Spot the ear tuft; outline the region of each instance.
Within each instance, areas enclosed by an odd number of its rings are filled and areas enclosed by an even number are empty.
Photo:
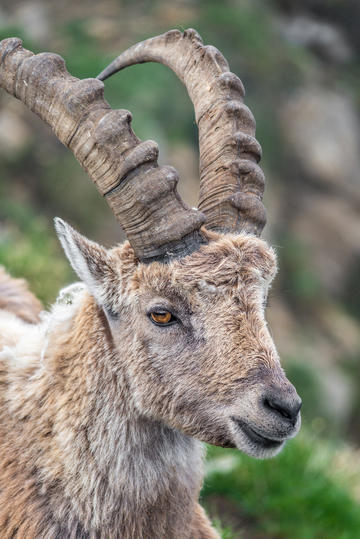
[[[106,281],[113,276],[113,271],[107,251],[105,248],[81,235],[67,223],[58,217],[54,219],[56,232],[66,255],[71,265],[78,276],[87,286],[90,292],[101,305],[103,302],[104,292]]]
[[[66,227],[68,227],[71,225],[68,225],[65,221],[58,217],[55,217],[54,219],[54,223],[56,231],[59,237],[66,229]]]

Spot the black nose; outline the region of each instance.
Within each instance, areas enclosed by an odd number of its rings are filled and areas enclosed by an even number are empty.
[[[263,401],[264,406],[274,412],[293,423],[295,423],[302,404],[301,398],[295,393],[297,392],[292,393],[277,391],[278,392],[272,391],[266,395]]]

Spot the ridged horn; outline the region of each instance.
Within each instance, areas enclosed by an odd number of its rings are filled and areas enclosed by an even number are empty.
[[[251,112],[243,102],[244,88],[239,78],[229,71],[228,63],[219,51],[213,46],[204,46],[196,30],[190,29],[183,32],[172,30],[164,34],[144,41],[133,46],[116,58],[98,77],[102,81],[121,69],[134,64],[153,61],[164,64],[171,68],[185,85],[194,106],[199,133],[200,167],[200,185],[199,208],[206,216],[206,227],[214,230],[238,232],[245,231],[260,235],[266,221],[265,209],[261,201],[263,195],[265,178],[262,171],[257,164],[261,157],[261,148],[255,137],[255,121]]]
[[[131,114],[125,110],[112,110],[103,97],[103,83],[97,79],[79,80],[68,73],[63,59],[56,54],[44,53],[35,55],[22,47],[22,41],[16,37],[0,41],[0,87],[23,102],[52,128],[61,142],[70,148],[106,200],[125,232],[138,258],[145,263],[157,260],[165,262],[171,258],[185,256],[198,248],[204,241],[200,229],[206,217],[199,211],[191,209],[184,204],[177,192],[178,174],[173,167],[157,165],[158,145],[152,141],[141,142],[131,129]]]

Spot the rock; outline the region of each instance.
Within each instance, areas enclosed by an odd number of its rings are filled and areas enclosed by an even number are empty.
[[[292,18],[281,18],[279,26],[282,33],[288,41],[311,48],[313,50],[326,59],[341,63],[351,60],[352,56],[352,52],[343,34],[340,29],[333,25],[304,15],[300,15]]]
[[[318,280],[328,293],[339,295],[342,291],[350,268],[353,262],[360,254],[360,240],[359,207],[351,199],[341,198],[336,194],[324,192],[318,193],[307,190],[299,199],[299,206],[292,220],[292,233],[306,243],[308,252],[308,261]]]
[[[330,90],[318,87],[308,87],[301,90],[284,104],[281,115],[282,125],[287,139],[292,146],[293,151],[310,178],[314,178],[324,183],[349,190],[349,194],[357,192],[360,199],[360,179],[359,175],[360,165],[360,128],[356,108],[349,95],[345,96]]]

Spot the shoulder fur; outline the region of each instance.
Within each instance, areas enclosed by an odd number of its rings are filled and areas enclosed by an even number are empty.
[[[41,303],[29,290],[26,282],[22,279],[17,279],[13,278],[7,274],[4,268],[0,266],[0,309],[10,312],[26,322],[31,323],[35,323],[39,321],[39,315],[43,308]]]

